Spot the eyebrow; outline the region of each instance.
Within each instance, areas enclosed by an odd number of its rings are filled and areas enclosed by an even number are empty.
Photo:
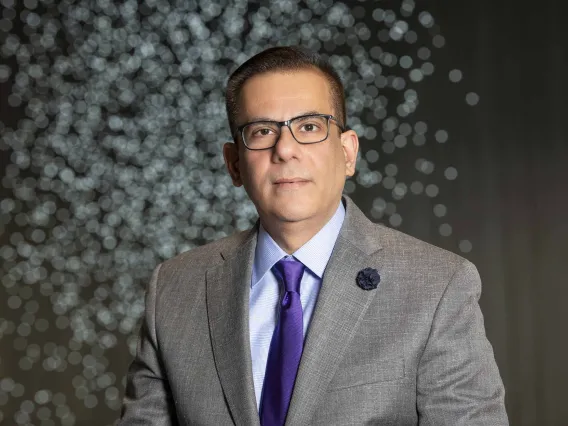
[[[279,121],[281,120],[276,120],[273,118],[268,117],[264,116],[254,116],[249,119],[246,123],[250,123],[260,121]],[[319,114],[323,114],[320,112],[315,110],[311,110],[309,111],[305,111],[298,114],[290,118],[291,119],[307,115]]]

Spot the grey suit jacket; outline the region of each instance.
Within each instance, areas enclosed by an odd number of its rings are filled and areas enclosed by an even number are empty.
[[[504,390],[490,344],[485,335],[483,319],[478,303],[481,289],[480,278],[473,264],[458,256],[368,220],[347,196],[346,217],[324,275],[320,293],[307,335],[287,418],[286,425],[508,425],[504,404]],[[120,425],[260,425],[252,378],[248,309],[251,274],[258,226],[252,229],[187,252],[157,266],[147,289],[146,306],[136,356],[130,368]],[[366,267],[377,268],[381,277],[379,288],[364,291],[356,283],[357,272]]]

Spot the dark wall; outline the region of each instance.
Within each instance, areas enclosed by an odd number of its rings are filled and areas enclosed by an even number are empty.
[[[551,1],[534,4],[510,2],[439,2],[436,7],[440,24],[448,36],[448,56],[461,65],[481,97],[480,105],[464,120],[447,109],[443,112],[449,121],[460,124],[463,140],[452,160],[461,162],[462,178],[452,198],[454,204],[458,205],[459,231],[471,235],[474,249],[468,257],[478,265],[484,282],[484,292],[481,303],[486,319],[486,325],[507,389],[507,405],[512,425],[560,425],[565,423],[568,413],[563,395],[568,379],[568,369],[563,361],[568,356],[568,343],[561,330],[567,319],[562,301],[567,292],[563,270],[568,253],[568,172],[565,166],[568,155],[568,141],[564,131],[568,108],[565,98],[568,93],[568,32],[562,20],[565,4]]]

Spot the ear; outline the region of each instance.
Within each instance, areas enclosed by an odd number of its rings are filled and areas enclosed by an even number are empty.
[[[355,131],[351,130],[347,130],[341,134],[341,142],[345,158],[346,172],[346,176],[354,176],[358,152],[359,148],[359,142],[358,137]]]
[[[225,164],[230,175],[234,186],[238,187],[242,186],[242,182],[241,175],[239,167],[239,154],[238,143],[228,142],[223,145],[223,153]]]

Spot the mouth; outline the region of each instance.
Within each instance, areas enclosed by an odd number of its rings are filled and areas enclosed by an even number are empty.
[[[301,178],[283,178],[275,181],[274,184],[277,188],[284,189],[295,189],[300,188],[304,186],[309,183],[309,181],[305,179]]]

